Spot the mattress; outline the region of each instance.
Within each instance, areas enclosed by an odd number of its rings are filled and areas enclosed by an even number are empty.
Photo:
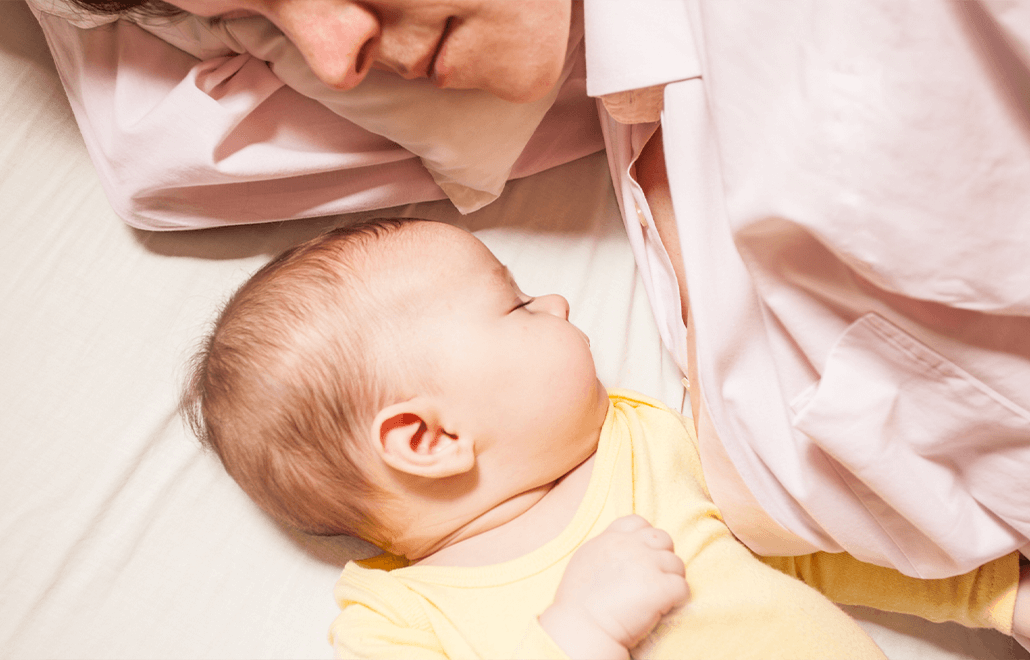
[[[330,658],[326,632],[336,613],[331,588],[346,561],[376,552],[356,539],[310,537],[279,526],[259,511],[187,432],[176,411],[186,361],[226,297],[270,256],[331,226],[375,215],[426,217],[469,227],[499,255],[527,294],[559,292],[571,301],[571,319],[590,336],[601,378],[606,385],[633,388],[683,410],[686,402],[680,375],[662,346],[621,225],[603,154],[596,154],[509,184],[499,201],[465,217],[442,201],[345,216],[180,233],[150,233],[126,227],[111,210],[89,160],[38,26],[22,2],[0,0],[0,344],[3,348],[0,406],[0,656],[17,658]],[[1030,657],[1004,636],[858,608],[850,610],[892,659],[993,659]]]

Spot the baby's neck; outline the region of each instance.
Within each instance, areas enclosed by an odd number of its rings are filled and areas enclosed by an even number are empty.
[[[546,493],[532,506],[506,523],[447,546],[419,560],[418,565],[471,567],[491,565],[517,559],[541,547],[561,534],[571,522],[584,498],[589,483],[596,454],[592,454],[589,458],[552,485]]]

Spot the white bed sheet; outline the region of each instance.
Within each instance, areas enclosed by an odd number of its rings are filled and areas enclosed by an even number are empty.
[[[336,223],[372,214],[188,233],[154,234],[128,228],[111,211],[87,155],[38,28],[23,3],[1,0],[0,15],[0,375],[0,656],[15,658],[227,658],[330,657],[325,633],[337,610],[330,591],[345,561],[372,551],[353,538],[311,538],[279,527],[258,511],[184,429],[174,409],[184,362],[225,296],[273,254]],[[685,396],[675,366],[662,348],[619,219],[602,153],[511,184],[500,201],[464,218],[444,202],[389,209],[380,215],[418,215],[469,226],[507,263],[526,292],[560,292],[570,300],[573,320],[590,335],[603,382],[636,389],[680,407]],[[892,658],[968,659],[1030,658],[1003,636],[855,608],[853,612]]]

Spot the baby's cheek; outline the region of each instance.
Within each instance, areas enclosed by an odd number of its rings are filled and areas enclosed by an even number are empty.
[[[599,398],[603,399],[606,408],[607,396],[598,380],[595,363],[589,349],[584,349],[576,352],[564,366],[564,378],[570,392],[574,392],[579,405],[595,406]]]

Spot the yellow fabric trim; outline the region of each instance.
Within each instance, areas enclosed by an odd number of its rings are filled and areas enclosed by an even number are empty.
[[[364,559],[354,561],[359,565],[368,569],[375,569],[387,571],[405,567],[409,565],[408,561],[405,557],[383,552],[385,553]]]

